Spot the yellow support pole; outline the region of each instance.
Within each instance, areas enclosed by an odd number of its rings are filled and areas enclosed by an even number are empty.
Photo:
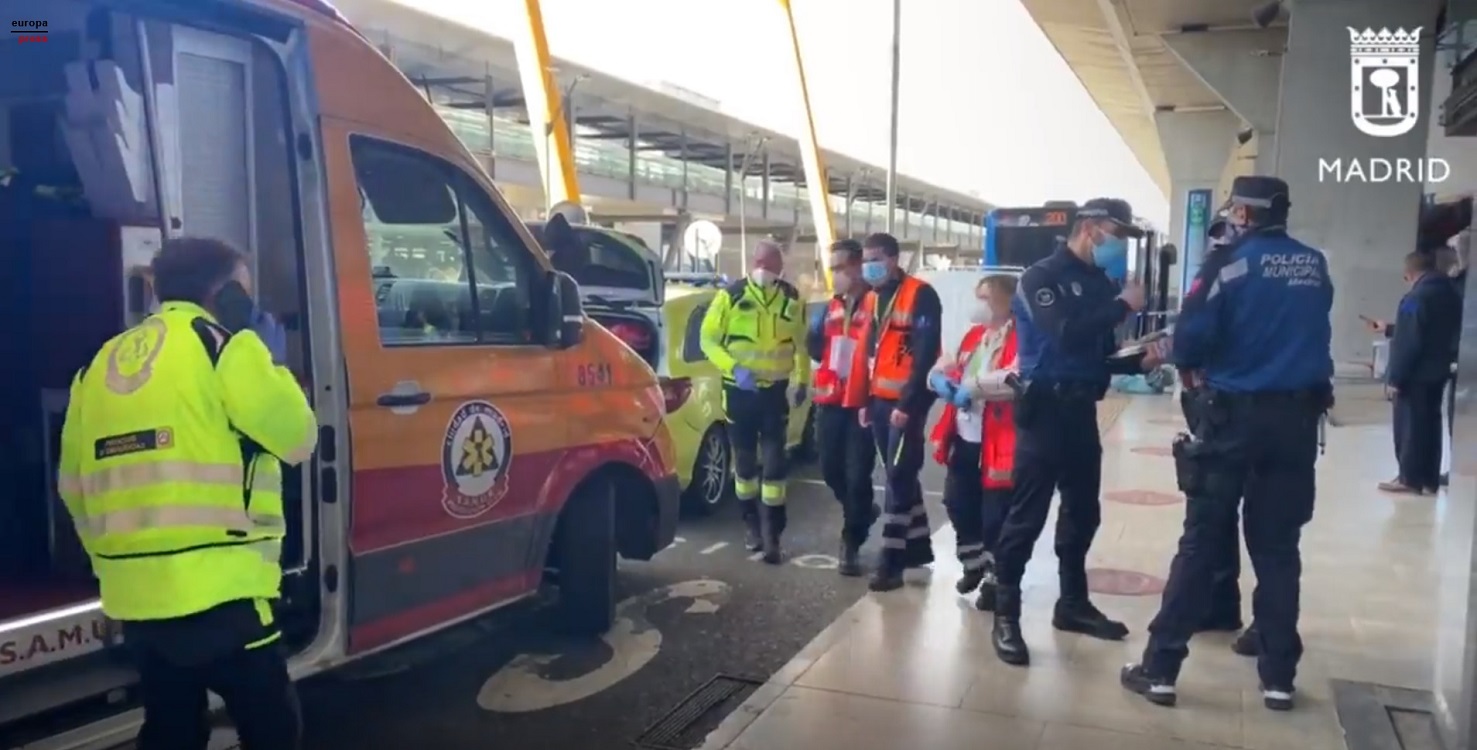
[[[569,128],[566,124],[563,99],[556,83],[543,22],[540,0],[523,0],[525,24],[515,41],[515,49],[522,88],[528,111],[530,126],[542,176],[547,208],[564,201],[581,204],[581,195]]]
[[[821,265],[826,291],[834,288],[828,260],[824,259],[824,254],[835,239],[835,233],[829,199],[829,182],[818,141],[798,32],[792,8],[792,0],[778,0],[785,14],[790,34],[798,77],[800,98],[805,117],[805,129],[797,140],[800,148],[807,186],[808,199],[810,204],[817,241],[817,256],[822,258]]]

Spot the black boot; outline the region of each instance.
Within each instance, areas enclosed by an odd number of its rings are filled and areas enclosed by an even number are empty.
[[[1235,640],[1231,647],[1233,652],[1244,657],[1255,658],[1260,654],[1258,638],[1255,629],[1255,623],[1253,622],[1252,626],[1243,631]]]
[[[1100,611],[1085,597],[1060,598],[1055,607],[1053,619],[1053,627],[1061,631],[1078,633],[1105,640],[1123,640],[1129,633],[1128,628],[1122,623],[1110,619]]]
[[[1142,696],[1149,702],[1159,706],[1172,707],[1177,703],[1177,693],[1173,683],[1149,674],[1142,665],[1131,664],[1122,668],[1120,675],[1120,684],[1126,689]]]
[[[859,556],[859,546],[843,540],[840,546],[838,573],[845,577],[860,577],[863,572]]]
[[[998,658],[1006,664],[1017,666],[1027,666],[1030,660],[1029,651],[1020,629],[1020,592],[1018,588],[1000,587],[997,594],[997,602],[992,631],[992,643]]]
[[[903,574],[903,569],[889,562],[887,551],[883,550],[876,570],[869,584],[869,590],[876,592],[892,591],[900,588],[904,585]]]
[[[997,579],[993,561],[988,561],[984,570],[975,604],[976,609],[983,611],[992,611],[996,608],[997,592]]]
[[[966,595],[976,590],[982,583],[984,576],[984,570],[966,570],[959,580],[956,583],[956,591],[962,595]]]
[[[740,500],[741,513],[746,529],[745,548],[751,552],[756,552],[763,549],[762,529],[757,500]]]
[[[780,540],[787,523],[787,508],[783,506],[774,506],[764,505],[762,519],[763,554],[762,561],[770,565],[779,565],[782,560],[782,556]]]

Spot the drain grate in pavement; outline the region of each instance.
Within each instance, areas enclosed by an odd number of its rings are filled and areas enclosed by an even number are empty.
[[[724,675],[717,675],[690,694],[636,738],[633,745],[646,750],[690,750],[698,745],[717,723],[751,694],[763,681]]]

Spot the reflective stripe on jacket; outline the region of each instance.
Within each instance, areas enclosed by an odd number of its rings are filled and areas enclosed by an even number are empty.
[[[848,312],[845,299],[837,297],[832,299],[826,309],[822,333],[824,341],[820,354],[819,367],[814,374],[813,400],[815,404],[838,405],[848,408],[855,408],[865,405],[867,398],[867,386],[866,347],[870,321],[860,301],[854,311]],[[832,368],[832,349],[839,337],[851,340],[852,354],[845,375]]]
[[[702,351],[721,372],[726,382],[733,382],[735,367],[744,367],[753,372],[760,386],[787,380],[798,385],[808,384],[810,373],[810,358],[805,349],[806,323],[804,305],[794,287],[782,280],[767,289],[745,280],[731,285],[715,296],[702,321],[700,340]]]
[[[115,620],[136,621],[183,617],[238,599],[276,599],[280,586],[280,552],[286,526],[283,509],[281,462],[300,463],[312,453],[318,426],[302,390],[288,370],[272,365],[270,354],[255,333],[228,334],[200,307],[173,301],[145,321],[110,340],[74,380],[63,433],[58,486],[100,581],[104,613]]]
[[[900,399],[913,369],[913,353],[910,339],[913,322],[913,303],[922,282],[910,275],[903,277],[885,309],[877,310],[878,294],[869,291],[863,303],[871,323],[877,330],[877,338],[870,366],[870,394],[875,397],[893,400]]]

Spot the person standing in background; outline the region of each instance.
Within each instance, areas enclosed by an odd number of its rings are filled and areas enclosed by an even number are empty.
[[[1389,362],[1386,372],[1386,381],[1394,400],[1394,441],[1399,471],[1397,477],[1378,486],[1382,491],[1406,494],[1434,493],[1439,491],[1442,448],[1441,429],[1441,409],[1455,357],[1455,347],[1460,335],[1461,299],[1450,277],[1437,272],[1434,253],[1415,251],[1405,256],[1404,277],[1410,289],[1400,303],[1395,324],[1384,327],[1391,335]]]
[[[795,287],[782,279],[784,260],[779,244],[765,239],[755,245],[749,277],[731,284],[715,296],[701,323],[700,342],[702,351],[724,377],[724,407],[728,420],[734,458],[735,488],[747,530],[746,546],[752,551],[763,551],[763,562],[777,566],[782,560],[780,541],[787,524],[786,498],[788,467],[786,452],[787,427],[790,408],[806,399],[811,361],[805,347],[806,329],[804,306]]]

